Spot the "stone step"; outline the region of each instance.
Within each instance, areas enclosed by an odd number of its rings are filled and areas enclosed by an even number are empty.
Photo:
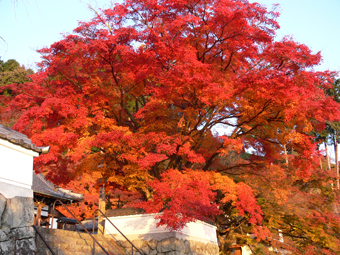
[[[91,253],[78,252],[70,251],[65,251],[57,250],[53,252],[57,255],[92,255],[92,251]],[[39,249],[37,255],[52,255],[52,253],[47,249]],[[104,253],[100,252],[96,252],[95,255],[107,255]],[[116,253],[108,253],[111,255],[119,255]]]
[[[58,250],[68,251],[79,252],[86,252],[91,253],[92,251],[92,244],[90,245],[86,244],[80,245],[75,244],[66,242],[61,243],[53,242],[47,242],[53,251]],[[114,252],[114,250],[110,249],[110,247],[106,245],[102,245],[106,251],[107,250],[109,252]],[[43,248],[47,248],[46,247],[44,243],[40,243],[38,244],[37,245],[37,249]],[[95,251],[98,252],[103,252],[103,251],[97,244],[95,247]]]
[[[46,234],[56,236],[70,237],[86,239],[92,240],[92,239],[88,233],[87,233],[72,231],[57,229],[52,229],[39,227],[38,229],[40,233],[41,233],[44,235]]]
[[[87,233],[83,233],[65,230],[42,228],[37,229],[43,236],[46,241],[52,249],[57,255],[83,255],[92,254],[93,240]],[[123,255],[127,254],[125,250],[118,244],[112,238],[108,239],[101,235],[94,235],[99,244],[103,246],[106,251],[110,254]],[[45,244],[40,237],[37,237],[37,248],[38,252],[37,255],[50,255],[51,253],[48,249]],[[101,254],[105,255],[104,251],[96,243],[95,248],[95,254],[101,255]]]
[[[53,236],[67,238],[74,238],[78,239],[79,238],[85,240],[93,240],[91,236],[88,233],[80,232],[66,230],[56,229],[51,229],[39,227],[37,227],[39,231],[44,237],[47,236]],[[107,240],[116,242],[115,241],[115,239],[109,236],[105,236],[96,234],[94,234],[95,239],[99,241],[107,241]]]
[[[91,237],[89,238],[84,239],[83,237],[77,237],[79,238],[73,237],[67,237],[59,235],[57,235],[43,234],[45,241],[50,242],[62,243],[64,242],[82,245],[85,244],[91,245],[93,244],[93,240]],[[97,237],[99,236],[94,236],[99,243],[100,244],[102,245],[105,242],[100,238]],[[40,237],[37,240],[37,244],[42,243],[43,245],[43,242]]]

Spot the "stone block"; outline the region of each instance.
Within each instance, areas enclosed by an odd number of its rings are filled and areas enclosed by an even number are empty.
[[[17,246],[16,250],[18,255],[35,255],[36,251],[36,247],[34,238],[30,238],[30,239],[17,240],[16,244]]]
[[[146,241],[141,240],[137,239],[135,240],[132,241],[132,242],[134,245],[135,246],[139,249],[140,248],[147,246],[147,245]]]
[[[5,226],[4,226],[0,229],[7,235],[9,235],[10,231],[10,228],[9,228]]]
[[[185,250],[185,246],[183,240],[180,240],[174,237],[172,237],[168,239],[164,239],[158,242],[157,247],[157,251],[160,252],[165,252],[178,251],[184,254]]]
[[[185,254],[179,251],[172,251],[166,254],[169,255],[183,255]]]
[[[191,241],[188,241],[189,246],[189,250],[192,252],[194,252],[196,249],[196,241],[189,240]]]
[[[190,244],[188,240],[185,240],[184,242],[185,250],[185,254],[187,254],[191,251],[190,248]]]
[[[1,221],[2,215],[6,207],[7,200],[0,192],[0,229],[2,225]]]
[[[165,252],[169,252],[173,250],[173,246],[170,239],[162,239],[164,240],[160,240],[157,245],[157,251],[160,253]]]
[[[119,242],[122,247],[127,248],[131,248],[131,244],[127,241],[122,241],[121,239]]]
[[[151,250],[149,246],[145,244],[146,245],[138,248],[138,249],[145,254],[149,254]]]
[[[148,242],[148,246],[149,246],[151,250],[156,250],[157,248],[157,241],[156,240],[152,240]]]
[[[0,242],[0,254],[3,255],[14,255],[14,251],[15,243],[14,239],[9,239],[9,240],[4,242]]]
[[[197,241],[196,243],[195,241],[195,247],[193,251],[199,254],[204,254],[204,249],[206,244]]]
[[[12,228],[23,227],[29,226],[33,224],[34,218],[34,207],[33,198],[19,197],[13,197],[15,198],[8,199],[7,202],[6,207],[3,213],[1,218],[2,226],[5,226],[12,229]]]
[[[174,246],[175,244],[175,249],[173,250],[181,252],[183,255],[185,252],[185,245],[183,240],[181,239],[175,239]]]
[[[33,227],[19,227],[21,228],[17,228],[13,231],[15,234],[16,239],[20,240],[23,239],[34,238],[35,236],[35,229],[34,231]]]
[[[157,255],[158,253],[156,249],[154,250],[153,250],[148,254],[151,255]]]
[[[3,242],[8,240],[8,236],[4,231],[0,229],[0,242]]]

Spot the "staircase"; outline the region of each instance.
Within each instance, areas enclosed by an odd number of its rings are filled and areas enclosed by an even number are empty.
[[[93,239],[86,233],[56,229],[52,229],[44,228],[39,227],[38,229],[53,251],[57,255],[92,255]],[[124,248],[118,244],[115,240],[107,238],[101,235],[93,235],[96,239],[104,248],[109,254],[116,255],[120,255],[131,254],[126,252]],[[46,246],[39,236],[36,237],[37,251],[37,255],[50,255],[52,254]],[[95,247],[95,255],[106,255],[104,251],[96,244]]]

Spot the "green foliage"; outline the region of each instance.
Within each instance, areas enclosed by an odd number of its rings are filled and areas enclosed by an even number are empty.
[[[339,102],[340,102],[340,79],[336,79],[333,84],[333,87],[327,90],[327,92],[326,92],[328,95],[333,97],[334,101]]]
[[[91,152],[93,153],[100,152],[100,149],[98,147],[94,146],[92,147],[91,148]]]
[[[16,61],[17,60],[11,59],[5,62],[1,60],[0,61],[0,86],[2,86],[10,84],[24,84],[25,82],[29,82],[30,80],[28,76],[34,73],[32,69],[27,69],[23,66],[19,66],[21,65]],[[6,90],[3,94],[7,94],[10,95],[10,90]]]
[[[339,143],[340,141],[340,122],[331,121],[327,121],[326,124],[326,129],[323,131],[322,136],[323,136],[328,140],[328,144],[334,145],[336,139],[337,143]],[[328,89],[326,92],[327,95],[333,97],[333,101],[340,102],[340,79],[335,79],[332,88]]]
[[[3,63],[3,70],[6,71],[13,71],[18,68],[20,67],[20,65],[16,60],[12,59],[8,60],[7,62]]]

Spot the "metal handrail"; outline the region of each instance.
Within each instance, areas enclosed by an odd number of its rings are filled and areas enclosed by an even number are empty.
[[[53,228],[53,222],[55,207],[56,202],[59,202],[72,216],[85,231],[90,235],[94,242],[98,244],[103,251],[108,255],[110,254],[102,247],[102,246],[91,234],[84,226],[74,215],[63,203],[63,202],[59,200],[55,200],[55,202],[53,204],[52,219],[51,228]],[[96,247],[93,247],[93,251],[94,249]]]
[[[133,255],[133,248],[134,248],[141,254],[145,254],[145,253],[140,251],[124,234],[113,224],[110,220],[100,209],[96,209],[93,214],[93,233],[94,235],[95,219],[95,214],[97,211],[101,213],[111,224],[128,242],[132,245],[132,255]],[[98,220],[98,227],[99,225],[99,218]]]
[[[35,225],[32,225],[32,226],[35,230],[36,232],[40,237],[44,243],[50,251],[52,254],[52,255],[56,255],[53,251],[51,247],[49,246],[47,242],[42,235]]]

